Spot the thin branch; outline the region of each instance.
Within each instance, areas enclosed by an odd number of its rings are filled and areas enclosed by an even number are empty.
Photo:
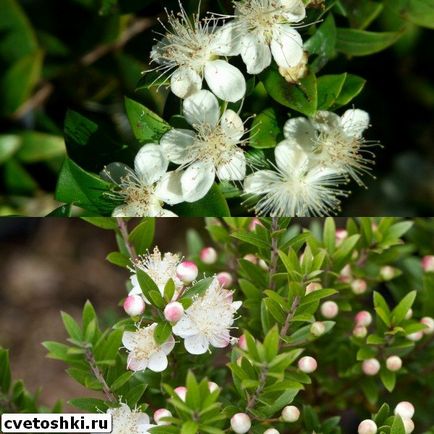
[[[136,264],[139,259],[139,258],[134,247],[131,243],[129,239],[128,227],[124,219],[122,218],[117,218],[117,223],[119,230],[129,254],[134,264]]]
[[[301,297],[296,295],[291,306],[291,308],[287,316],[284,324],[282,328],[280,333],[280,337],[282,338],[287,335],[288,330],[291,322],[293,318],[300,303]]]
[[[266,379],[268,371],[268,367],[265,366],[261,368],[261,369],[259,381],[259,384],[255,392],[250,398],[247,404],[246,410],[248,410],[252,409],[255,405],[260,395],[265,387]]]

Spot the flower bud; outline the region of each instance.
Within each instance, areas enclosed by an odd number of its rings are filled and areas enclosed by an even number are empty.
[[[422,331],[424,332],[422,333],[428,334],[426,335],[433,334],[434,332],[434,319],[430,317],[423,317],[420,322],[425,325],[428,327]]]
[[[386,365],[387,369],[393,372],[398,371],[401,369],[402,365],[402,359],[398,356],[394,355],[396,356],[391,356],[386,359]]]
[[[307,356],[303,356],[298,362],[298,366],[301,371],[305,373],[313,373],[317,368],[317,362],[313,357]]]
[[[231,419],[231,427],[234,432],[238,434],[243,434],[248,432],[251,427],[251,421],[249,416],[245,413],[236,413]]]
[[[413,314],[413,310],[410,308],[407,312],[405,316],[405,319],[408,320],[412,318]]]
[[[198,269],[195,263],[190,261],[185,261],[180,263],[177,267],[176,272],[177,276],[182,282],[187,284],[192,282],[197,278],[198,274]]]
[[[358,434],[376,434],[377,430],[377,426],[375,422],[374,421],[370,419],[366,419],[361,422],[358,427]]]
[[[361,311],[357,313],[355,317],[355,321],[357,325],[367,327],[372,323],[372,315],[367,311]]]
[[[352,272],[351,268],[349,264],[348,264],[340,271],[339,278],[339,279],[341,282],[348,283],[351,281],[352,276]]]
[[[256,265],[258,261],[258,258],[253,254],[246,254],[243,258],[243,259],[248,261]]]
[[[178,302],[172,302],[168,304],[167,304],[164,310],[164,315],[166,320],[170,322],[178,322],[182,317],[184,313],[184,309],[182,304]]]
[[[233,281],[233,279],[230,273],[226,272],[221,272],[217,274],[217,278],[220,284],[223,288],[228,288],[232,285]]]
[[[407,338],[408,339],[414,342],[416,342],[422,339],[423,337],[423,333],[422,331],[418,331],[410,334],[406,336]]]
[[[269,269],[268,265],[263,259],[259,259],[258,264],[261,269],[265,271],[268,271]]]
[[[410,434],[414,431],[415,427],[414,423],[411,418],[402,417],[402,419],[405,431],[406,434]]]
[[[201,250],[200,254],[200,258],[202,262],[209,265],[217,263],[218,255],[215,249],[211,247],[206,247]]]
[[[297,422],[300,416],[300,410],[295,406],[291,405],[289,406],[284,407],[281,414],[283,421],[288,422]]]
[[[280,434],[278,430],[274,428],[270,428],[265,431],[264,432],[263,434]]]
[[[422,259],[421,263],[422,267],[425,272],[434,272],[434,256],[432,255],[428,256],[424,256]]]
[[[253,218],[249,224],[249,231],[253,232],[254,231],[255,231],[257,226],[263,226],[261,222],[258,218]]]
[[[364,373],[365,374],[369,376],[375,376],[380,370],[380,364],[378,360],[374,358],[364,360],[362,364],[362,369]]]
[[[330,319],[334,318],[338,315],[339,311],[339,307],[338,306],[335,302],[331,301],[327,301],[322,304],[320,309],[322,314],[325,318]]]
[[[361,279],[355,279],[351,284],[351,288],[354,294],[359,295],[363,294],[366,292],[367,288],[367,284],[365,280]]]
[[[397,270],[394,268],[390,266],[382,266],[380,270],[380,278],[381,276],[382,280],[387,281],[392,280],[397,274]]]
[[[312,324],[310,328],[310,333],[315,336],[318,337],[324,334],[325,332],[325,326],[323,322],[317,321],[313,323]]]
[[[176,388],[175,387],[174,391],[182,401],[184,401],[186,400],[187,388],[183,386],[180,386]]]
[[[172,417],[172,413],[168,410],[164,408],[162,408],[155,411],[153,416],[154,420],[157,424],[158,425],[170,425],[170,422],[165,421],[161,421],[161,419],[169,417]]]
[[[413,418],[415,412],[415,408],[414,407],[410,402],[406,401],[403,401],[398,403],[394,410],[394,414],[397,415],[401,416],[403,418],[409,418],[409,419]]]
[[[321,284],[322,283],[316,282],[311,282],[306,286],[305,293],[307,295],[311,293],[321,289],[323,288]]]
[[[219,389],[219,387],[215,382],[209,381],[208,384],[209,391],[212,393],[217,390]]]
[[[358,338],[364,338],[367,336],[368,332],[367,328],[364,326],[360,325],[356,325],[353,330],[353,336],[357,337]]]
[[[336,229],[335,237],[336,239],[336,245],[338,246],[348,237],[348,233],[347,230],[343,229]]]
[[[145,303],[142,297],[138,295],[129,295],[125,300],[123,306],[124,309],[127,314],[131,316],[137,316],[143,314],[143,313],[145,309]]]
[[[247,346],[247,341],[245,335],[241,335],[238,340],[238,345],[242,350],[247,351],[248,347]]]

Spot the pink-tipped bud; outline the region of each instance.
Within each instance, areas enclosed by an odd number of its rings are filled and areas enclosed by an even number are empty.
[[[358,434],[376,434],[377,430],[377,426],[375,422],[373,420],[367,419],[361,422],[358,427]]]
[[[351,281],[352,277],[352,272],[351,268],[349,264],[348,264],[340,271],[339,278],[339,279],[341,282],[348,283]]]
[[[123,306],[124,309],[126,313],[130,316],[137,316],[143,314],[143,313],[145,309],[145,303],[142,297],[138,295],[129,295],[125,300]]]
[[[318,337],[322,336],[325,332],[326,331],[324,323],[319,321],[313,322],[310,328],[310,333],[314,336]]]
[[[368,333],[368,331],[366,327],[361,325],[356,325],[353,330],[353,336],[357,337],[355,338],[360,338],[362,339],[366,337]]]
[[[274,428],[270,428],[265,431],[264,432],[263,434],[280,434],[278,430]]]
[[[246,433],[250,430],[251,426],[251,421],[249,416],[245,413],[236,413],[231,419],[230,424],[231,422],[231,427],[234,432],[238,434],[242,434]]]
[[[434,272],[434,256],[432,255],[428,256],[424,256],[422,259],[421,263],[422,267],[425,272]]]
[[[217,278],[220,284],[223,288],[228,288],[232,285],[233,281],[233,279],[230,273],[226,272],[221,272],[217,274]]]
[[[217,263],[218,255],[215,249],[211,247],[206,247],[201,250],[200,254],[200,258],[202,262],[209,265]]]
[[[187,284],[192,282],[197,278],[198,274],[198,268],[194,262],[189,261],[185,261],[180,263],[177,267],[176,272],[177,276],[182,282]]]
[[[181,400],[184,401],[186,400],[187,388],[183,386],[180,386],[176,388],[175,387],[174,391]]]
[[[330,319],[334,318],[338,315],[339,311],[339,307],[338,306],[335,302],[331,301],[327,301],[323,303],[322,304],[320,308],[320,309],[322,316],[328,319]]]
[[[238,345],[242,350],[247,351],[248,347],[247,346],[247,341],[245,335],[241,335],[238,340]]]
[[[295,406],[291,405],[283,408],[281,415],[283,421],[292,423],[297,421],[300,417],[300,410]]]
[[[394,410],[394,414],[397,415],[401,416],[403,418],[409,418],[409,419],[413,418],[415,411],[413,404],[407,401],[403,401],[398,403]]]
[[[382,266],[380,270],[380,275],[381,279],[385,281],[389,281],[396,277],[397,275],[397,270],[394,268],[390,266]]]
[[[434,319],[431,317],[423,317],[420,322],[426,326],[428,327],[422,331],[424,333],[428,335],[429,335],[434,333]]]
[[[209,391],[212,393],[217,390],[219,390],[219,387],[215,382],[209,381],[208,384]]]
[[[414,431],[415,427],[415,425],[412,419],[403,417],[402,419],[405,431],[406,434],[410,434]]]
[[[423,337],[423,333],[422,331],[418,331],[410,334],[405,337],[411,341],[416,342],[422,339]]]
[[[257,226],[264,226],[258,218],[253,218],[249,224],[249,231],[251,231],[251,232],[255,231]]]
[[[167,304],[164,310],[164,315],[167,321],[172,322],[178,322],[182,317],[184,313],[184,309],[182,304],[178,302],[172,302],[168,304]]]
[[[263,259],[259,259],[258,264],[261,269],[265,271],[268,271],[269,269],[268,265]]]
[[[412,318],[413,314],[413,310],[410,308],[407,312],[405,316],[405,319],[408,320]]]
[[[246,254],[243,259],[247,261],[251,262],[251,263],[256,265],[258,261],[258,258],[253,254]]]
[[[348,233],[347,230],[343,229],[336,229],[336,245],[338,245],[338,246],[348,237]]]
[[[168,410],[164,408],[162,408],[155,411],[153,416],[154,420],[157,424],[158,425],[170,425],[170,422],[162,420],[163,418],[172,417],[172,413]]]
[[[364,360],[362,364],[362,370],[365,374],[369,376],[373,376],[377,375],[380,370],[380,363],[377,359],[373,358],[365,360]]]
[[[323,288],[321,284],[322,283],[315,282],[311,282],[306,286],[305,293],[307,295],[311,293],[321,289]]]
[[[356,314],[355,319],[356,324],[361,326],[368,327],[372,322],[372,315],[367,311],[361,311]]]
[[[305,373],[313,373],[317,368],[317,362],[313,357],[307,356],[303,356],[298,362],[298,366],[301,371]]]
[[[401,369],[402,365],[402,360],[400,357],[395,355],[396,356],[391,356],[386,359],[386,365],[387,369],[393,372],[399,371]]]
[[[367,284],[365,280],[361,279],[355,279],[351,284],[351,288],[354,294],[359,295],[363,294],[366,292],[367,288]]]

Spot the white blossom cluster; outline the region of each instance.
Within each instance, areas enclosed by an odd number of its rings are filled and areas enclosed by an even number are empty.
[[[275,62],[285,78],[296,68],[306,69],[306,56],[301,35],[298,31],[306,17],[306,6],[304,0],[234,0],[234,11],[232,16],[209,16],[201,20],[198,14],[190,18],[181,6],[179,14],[169,13],[162,37],[152,49],[151,58],[161,76],[167,79],[172,92],[182,100],[182,114],[190,128],[172,128],[158,142],[145,145],[136,156],[134,171],[130,169],[119,184],[119,193],[124,203],[115,209],[113,216],[176,216],[164,207],[184,202],[193,203],[205,197],[216,181],[235,182],[242,191],[246,206],[258,215],[287,216],[327,215],[339,209],[341,198],[348,194],[339,187],[352,179],[363,185],[361,177],[371,169],[372,153],[368,151],[369,144],[363,139],[363,131],[369,127],[369,115],[362,110],[350,109],[341,117],[331,112],[320,111],[312,118],[290,118],[284,128],[284,140],[275,147],[275,159],[270,170],[257,170],[247,157],[246,148],[249,143],[246,126],[239,113],[227,107],[241,107],[247,89],[245,75],[230,62],[231,57],[241,56],[248,74],[259,74]]]

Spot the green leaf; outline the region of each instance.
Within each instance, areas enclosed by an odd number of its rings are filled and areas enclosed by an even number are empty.
[[[83,217],[82,219],[87,222],[99,228],[107,230],[112,230],[117,229],[118,226],[115,218],[99,217]]]
[[[84,410],[93,413],[107,409],[107,405],[105,401],[93,398],[75,398],[77,399],[72,399],[68,401],[69,404],[82,410]]]
[[[258,115],[255,118],[252,124],[249,143],[251,147],[259,149],[274,148],[277,144],[278,138],[281,133],[281,129],[279,126],[277,118],[277,114],[274,108],[267,108]]]
[[[116,251],[117,252],[111,252],[111,253],[107,255],[106,260],[112,264],[125,268],[131,264],[130,258],[121,253]]]
[[[279,332],[277,326],[274,326],[269,332],[266,336],[264,341],[264,345],[266,353],[266,357],[268,362],[272,362],[278,354],[279,350],[279,343],[280,339]]]
[[[136,268],[136,273],[139,285],[142,290],[143,293],[148,300],[151,301],[150,293],[153,291],[159,294],[159,289],[158,287],[151,277],[145,272],[139,268]]]
[[[396,382],[396,375],[394,372],[390,371],[387,369],[382,369],[380,373],[380,377],[386,389],[390,392],[394,390]]]
[[[28,172],[19,162],[14,159],[10,159],[5,163],[4,168],[4,175],[6,187],[8,192],[19,195],[33,195],[38,186],[36,182]]]
[[[389,415],[390,411],[390,408],[388,404],[386,403],[384,403],[381,407],[377,413],[374,418],[374,422],[378,425],[376,426],[382,426]]]
[[[97,321],[97,318],[95,310],[93,306],[89,300],[87,300],[84,306],[82,314],[82,326],[85,330],[92,321]]]
[[[25,132],[20,135],[21,142],[21,146],[17,154],[18,159],[26,163],[33,163],[46,160],[60,156],[65,154],[65,144],[62,137],[44,133],[29,131],[30,132]]]
[[[393,425],[392,423],[390,434],[406,434],[405,427],[401,418],[398,414],[394,418]]]
[[[4,135],[0,135],[0,164],[9,159],[19,148],[21,144],[21,141],[18,135],[6,134]]]
[[[188,422],[184,422],[181,429],[181,434],[194,434],[198,433],[199,427],[198,423],[193,421],[186,421]]]
[[[185,291],[184,296],[185,297],[192,298],[193,296],[200,295],[209,287],[214,278],[215,277],[211,277],[209,278],[203,279],[199,281],[194,285]]]
[[[393,324],[397,325],[401,323],[405,318],[405,317],[412,306],[415,300],[417,293],[416,291],[412,291],[406,295],[392,311],[392,320]]]
[[[125,372],[121,375],[110,385],[110,389],[113,391],[115,391],[119,389],[127,383],[134,374],[134,372],[128,371],[130,372]]]
[[[152,243],[154,238],[155,228],[155,218],[144,218],[133,230],[130,234],[129,237],[130,242],[134,245],[137,254],[142,255],[148,250]]]
[[[167,282],[164,289],[164,297],[166,301],[166,302],[170,302],[172,299],[174,295],[175,291],[175,284],[172,278],[170,278]]]
[[[374,32],[362,30],[342,28],[337,28],[337,42],[336,46],[338,51],[351,56],[364,56],[373,54],[381,51],[393,45],[402,35],[402,33],[394,32]]]
[[[386,7],[391,9],[403,19],[413,23],[417,25],[429,28],[434,30],[434,4],[432,0],[385,0]]]
[[[318,78],[318,110],[327,110],[335,103],[341,92],[345,83],[347,74],[345,73],[338,75],[325,75]]]
[[[366,80],[358,76],[350,74],[346,74],[346,79],[341,90],[341,91],[332,107],[332,111],[340,107],[344,106],[348,104],[356,97],[360,94],[366,84]]]
[[[368,27],[379,15],[383,9],[383,4],[379,3],[369,0],[362,1],[358,0],[351,0],[346,2],[349,4],[345,7],[349,21],[350,21],[351,27],[359,29],[364,29]]]
[[[11,382],[11,375],[9,357],[9,351],[0,347],[0,390],[4,395],[8,394]]]
[[[82,341],[82,333],[81,329],[75,320],[68,314],[64,312],[61,312],[61,315],[64,326],[70,337],[78,341]]]
[[[159,322],[157,326],[154,331],[154,338],[155,342],[159,345],[165,343],[171,334],[172,330],[172,326],[167,322]]]
[[[324,228],[323,237],[324,245],[329,253],[333,253],[335,249],[336,239],[336,227],[334,218],[327,217],[324,224]]]

